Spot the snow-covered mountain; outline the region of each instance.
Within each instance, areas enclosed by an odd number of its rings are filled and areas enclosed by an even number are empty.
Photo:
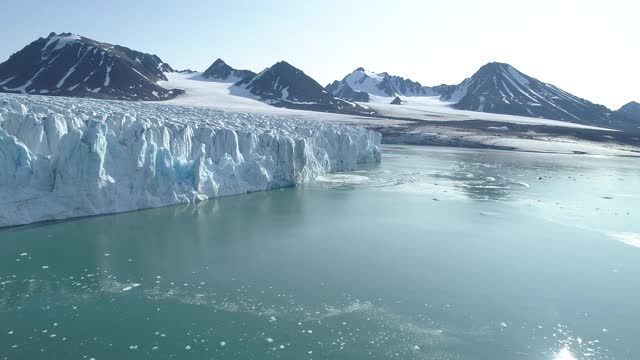
[[[343,81],[335,81],[324,89],[334,96],[338,98],[350,101],[363,102],[369,102],[370,98],[369,93],[362,91],[357,91],[352,88],[349,84]]]
[[[369,100],[369,95],[394,98],[397,96],[430,96],[437,95],[431,88],[424,86],[417,82],[398,76],[391,75],[385,72],[381,73],[376,73],[368,71],[360,67],[345,77],[340,81],[336,81],[326,87],[326,90],[337,97],[351,101],[360,101],[365,102]]]
[[[634,120],[640,122],[640,103],[633,101],[629,103],[620,108],[617,112],[621,114],[631,120]]]
[[[68,33],[57,34],[52,33],[46,38],[40,38],[14,54],[5,62],[0,65],[0,92],[52,95],[131,100],[162,100],[172,98],[179,94],[180,90],[163,88],[157,85],[156,81],[167,80],[163,72],[173,72],[172,68],[157,56],[140,52],[121,46],[98,42],[88,38]]]
[[[357,104],[336,98],[330,94],[319,84],[305,73],[286,62],[281,61],[257,74],[239,81],[235,85],[246,89],[253,95],[274,106],[297,109],[328,112],[368,115],[374,114],[370,109]]]
[[[555,86],[538,80],[522,73],[510,65],[503,63],[494,62],[483,66],[474,75],[455,86],[440,86],[441,100],[454,103],[454,108],[473,111],[526,116],[568,121],[577,123],[610,126],[617,121],[610,110],[604,106],[595,104],[566,92]]]
[[[249,77],[255,76],[256,74],[249,70],[238,70],[233,68],[220,59],[217,59],[211,66],[202,73],[202,77],[211,80],[219,81],[224,82],[230,82],[234,83]]]

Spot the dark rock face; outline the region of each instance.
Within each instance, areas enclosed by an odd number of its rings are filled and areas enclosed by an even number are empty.
[[[249,70],[238,70],[233,68],[220,59],[217,59],[202,75],[205,79],[215,80],[223,82],[236,82],[256,75],[255,73]]]
[[[640,123],[640,103],[633,101],[629,103],[620,108],[617,112],[620,115],[630,120],[630,121],[634,121]]]
[[[387,89],[391,90],[394,94],[398,95],[409,96],[428,96],[435,95],[430,88],[426,86],[422,86],[419,82],[415,82],[409,79],[406,79],[402,77],[390,75],[386,73],[384,82]]]
[[[176,89],[168,90],[158,85],[157,81],[168,80],[163,73],[175,71],[157,56],[140,52],[121,46],[102,43],[80,36],[67,33],[61,34],[52,33],[46,38],[40,38],[13,55],[5,62],[0,65],[0,92],[49,95],[127,100],[164,100],[172,98],[184,91]]]
[[[324,89],[334,96],[338,98],[343,99],[348,101],[365,102],[369,102],[370,98],[368,93],[361,91],[356,91],[351,88],[346,82],[335,81]]]
[[[394,100],[393,101],[392,100],[390,104],[395,105],[402,105],[402,101],[400,97],[396,96]]]
[[[609,109],[604,106],[595,104],[566,92],[553,85],[545,83],[524,74],[507,64],[499,63],[489,63],[483,67],[471,77],[456,86],[441,86],[441,100],[457,103],[453,106],[458,109],[494,113],[525,116],[559,120],[577,123],[610,127],[618,125],[618,120]]]
[[[254,76],[243,79],[235,84],[246,89],[253,95],[274,106],[305,110],[366,115],[372,115],[373,111],[360,105],[336,98],[323,89],[323,87],[310,77],[300,70],[285,62],[281,61]]]

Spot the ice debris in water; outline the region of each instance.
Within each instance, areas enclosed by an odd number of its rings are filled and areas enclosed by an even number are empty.
[[[213,197],[291,186],[331,172],[353,169],[357,163],[380,161],[380,134],[369,130],[317,121],[304,121],[290,117],[233,112],[196,107],[185,107],[165,104],[0,94],[0,203],[0,227],[47,220],[127,211],[180,203],[194,202]]]

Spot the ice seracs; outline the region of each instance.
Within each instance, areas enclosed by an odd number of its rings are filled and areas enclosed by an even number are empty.
[[[126,211],[201,200],[213,197],[291,186],[329,172],[353,169],[357,163],[380,161],[380,134],[359,128],[298,120],[284,117],[149,103],[0,94],[0,227],[47,220]]]

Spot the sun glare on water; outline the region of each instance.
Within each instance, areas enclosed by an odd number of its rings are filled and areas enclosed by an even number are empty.
[[[564,348],[558,352],[553,360],[577,360],[567,347]]]

